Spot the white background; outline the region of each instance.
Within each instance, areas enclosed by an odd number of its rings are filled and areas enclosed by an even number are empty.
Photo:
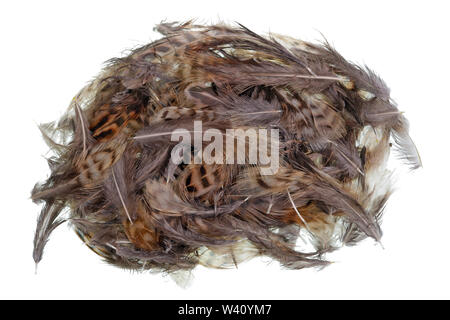
[[[0,280],[0,298],[85,298],[200,299],[231,298],[235,299],[394,298],[450,298],[449,257],[450,230],[448,145],[450,85],[449,16],[450,8],[447,1],[261,1],[129,1],[116,1],[2,1],[0,5],[0,53],[1,161]],[[179,287],[168,277],[146,273],[136,274],[107,265],[83,245],[73,232],[63,225],[53,233],[36,276],[32,256],[32,240],[39,207],[29,200],[30,191],[36,181],[45,179],[49,173],[44,156],[47,150],[37,129],[37,123],[53,121],[63,114],[75,93],[99,71],[104,61],[134,47],[158,38],[151,28],[162,20],[183,20],[196,17],[202,22],[239,21],[255,31],[263,33],[271,31],[314,41],[322,39],[320,32],[349,60],[367,64],[381,75],[392,89],[392,95],[411,122],[411,134],[420,151],[424,168],[410,174],[400,174],[396,192],[389,201],[384,220],[384,249],[368,240],[353,248],[346,248],[328,257],[336,263],[320,271],[310,269],[295,271],[282,270],[277,263],[267,263],[267,259],[257,259],[239,266],[239,270],[211,270],[200,267],[195,270],[192,285],[185,289]]]

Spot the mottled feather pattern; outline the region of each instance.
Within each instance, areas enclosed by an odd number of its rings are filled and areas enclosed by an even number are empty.
[[[260,36],[242,25],[230,26],[223,24],[204,26],[189,21],[184,23],[162,23],[155,28],[164,38],[134,50],[127,56],[109,60],[103,71],[75,96],[67,112],[59,122],[40,126],[41,130],[54,155],[48,160],[52,175],[45,181],[35,185],[31,199],[43,205],[35,233],[33,259],[39,263],[51,231],[67,220],[84,243],[111,264],[130,269],[171,271],[191,269],[198,264],[216,268],[232,267],[255,256],[266,255],[293,269],[328,265],[323,254],[345,245],[352,245],[368,236],[378,241],[381,237],[380,219],[386,202],[392,191],[387,163],[391,149],[414,170],[421,166],[419,154],[408,133],[409,123],[390,97],[390,91],[381,78],[368,68],[358,66],[344,59],[329,43],[315,44],[280,35]],[[262,164],[208,162],[181,164],[171,162],[171,153],[177,142],[171,141],[171,132],[181,128],[194,133],[194,121],[202,121],[203,131],[214,128],[226,136],[227,129],[276,129],[279,133],[279,169],[271,175],[262,174]],[[309,242],[315,250],[303,251],[298,244],[299,237]],[[248,149],[238,156],[247,161],[252,157]],[[275,144],[273,138],[265,137],[268,146]],[[217,154],[217,159],[229,160],[225,154]],[[199,150],[191,149],[191,157],[195,157]]]

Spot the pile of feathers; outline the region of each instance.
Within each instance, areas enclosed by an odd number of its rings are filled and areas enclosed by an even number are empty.
[[[38,264],[51,232],[66,220],[85,244],[111,264],[128,269],[166,271],[189,270],[199,264],[210,267],[225,268],[263,254],[280,262],[282,266],[294,269],[326,265],[325,253],[370,237],[377,241],[381,238],[380,221],[385,204],[391,193],[390,172],[387,165],[391,148],[413,170],[421,165],[419,155],[408,133],[408,122],[391,99],[388,87],[373,71],[347,61],[327,43],[314,44],[279,35],[261,36],[241,25],[231,26],[222,24],[206,26],[188,23],[162,23],[155,28],[163,35],[161,39],[136,49],[127,56],[110,60],[100,74],[75,96],[66,113],[58,122],[41,125],[41,131],[53,154],[48,160],[51,173],[47,180],[36,184],[32,192],[32,200],[42,205],[34,240],[33,258]],[[178,142],[171,139],[171,133],[180,128],[193,133],[195,121],[201,121],[203,130],[214,129],[225,134],[228,129],[278,130],[277,142],[267,138],[269,146],[276,142],[279,165],[271,174],[262,174],[263,163],[225,163],[204,158],[201,162],[176,163],[170,159]],[[192,147],[189,152],[194,159],[202,151]],[[239,156],[248,159],[250,151]],[[213,160],[225,156],[219,152]]]

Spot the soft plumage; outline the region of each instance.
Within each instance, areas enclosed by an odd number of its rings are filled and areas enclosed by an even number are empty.
[[[413,170],[421,165],[417,151],[408,134],[408,122],[390,98],[387,86],[373,71],[347,61],[327,43],[314,44],[278,35],[262,37],[242,26],[234,27],[223,25],[202,26],[190,23],[162,23],[156,27],[164,38],[134,50],[129,56],[110,60],[104,70],[74,98],[66,114],[58,123],[42,125],[41,131],[55,155],[48,159],[51,175],[45,182],[36,184],[32,192],[32,200],[44,203],[35,234],[33,258],[38,264],[51,231],[67,220],[85,244],[111,264],[133,269],[155,269],[169,271],[192,268],[198,264],[214,267],[228,267],[258,255],[268,255],[290,269],[326,265],[322,254],[370,237],[378,241],[381,237],[380,218],[391,191],[390,172],[386,167],[391,146]],[[262,175],[259,165],[209,163],[176,165],[169,160],[176,143],[170,140],[170,133],[179,128],[193,131],[194,120],[202,120],[203,130],[216,129],[223,133],[230,128],[262,128],[279,130],[279,170],[273,175]],[[297,241],[300,236],[310,245],[308,250],[299,248]],[[69,208],[67,216],[61,215],[65,208]]]

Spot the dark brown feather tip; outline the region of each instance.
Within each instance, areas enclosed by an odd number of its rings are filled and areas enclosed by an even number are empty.
[[[293,269],[326,265],[325,253],[370,237],[378,241],[381,237],[380,218],[391,191],[390,175],[387,163],[391,147],[413,169],[421,166],[419,155],[408,133],[408,121],[391,101],[388,86],[372,71],[349,62],[328,44],[314,44],[278,35],[263,37],[242,26],[213,25],[204,26],[187,23],[162,23],[156,27],[164,38],[134,50],[129,56],[110,60],[104,70],[75,96],[67,114],[59,122],[39,127],[54,154],[48,161],[52,173],[46,181],[36,184],[32,192],[32,200],[43,204],[35,235],[33,258],[38,264],[51,231],[67,220],[87,246],[112,264],[130,269],[171,271],[194,268],[197,264],[219,268],[232,267],[255,256],[266,255]],[[227,140],[231,129],[256,132],[257,148],[252,150],[252,137],[243,138],[249,147],[231,153],[234,163],[229,159]],[[196,141],[188,148],[171,138],[174,131],[181,129],[195,137],[201,120],[200,138],[207,130],[223,136]],[[260,157],[252,161],[265,142],[269,151],[271,164],[277,163],[274,171],[264,173],[265,164]],[[182,151],[192,162],[173,163],[173,154]],[[204,157],[213,140],[216,148],[211,158]],[[239,145],[239,137],[233,137],[232,144]],[[309,245],[303,248],[300,237]]]

